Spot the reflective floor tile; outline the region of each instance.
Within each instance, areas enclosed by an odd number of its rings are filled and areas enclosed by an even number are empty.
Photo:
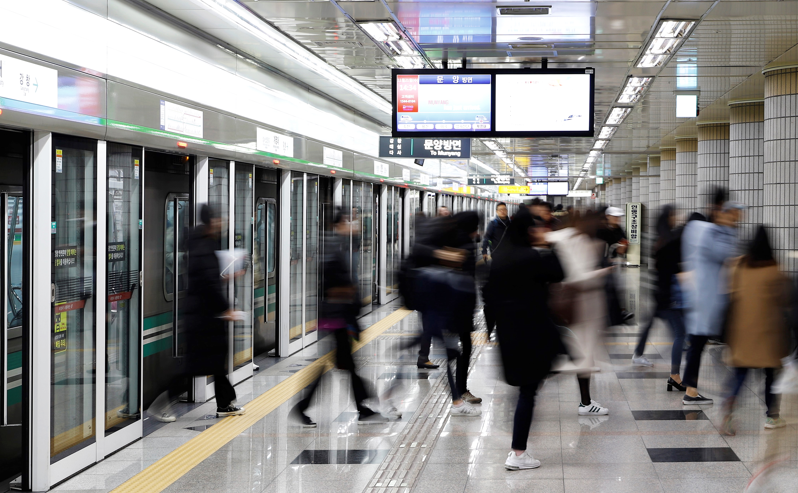
[[[563,492],[563,481],[558,479],[506,479],[502,480],[469,480],[466,485],[465,492],[470,493],[499,492],[515,491],[529,493],[554,493]],[[530,472],[532,471],[517,471],[520,473]]]
[[[647,449],[649,456],[653,462],[715,462],[740,461],[737,455],[733,452],[731,448],[715,447],[698,447],[696,448],[651,448]]]
[[[306,450],[300,453],[290,464],[378,464],[382,462],[388,454],[388,450]]]
[[[651,411],[632,411],[632,414],[635,420],[641,421],[662,420],[688,421],[707,420],[709,419],[702,410],[655,410]]]
[[[609,355],[610,359],[617,360],[631,360],[634,354],[631,353],[610,353]],[[653,359],[663,359],[661,355],[657,353],[650,353],[646,352],[642,355],[650,360]]]
[[[670,376],[670,372],[644,371],[629,371],[625,372],[616,372],[617,379],[662,379],[666,381]]]
[[[658,479],[650,479],[635,478],[631,479],[564,479],[565,493],[662,493],[663,489]]]

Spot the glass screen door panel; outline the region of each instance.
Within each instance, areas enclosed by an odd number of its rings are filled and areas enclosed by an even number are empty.
[[[209,159],[209,192],[208,204],[218,212],[224,223],[222,227],[219,244],[217,248],[221,250],[229,250],[229,229],[226,222],[230,216],[230,206],[229,163],[226,161],[215,159]]]
[[[363,305],[362,313],[367,313],[371,311],[372,304],[375,300],[373,294],[374,268],[374,257],[376,250],[374,247],[374,228],[373,213],[374,209],[373,200],[373,185],[369,183],[362,183],[361,204],[361,238],[360,257],[361,273],[360,277],[361,287],[360,294]]]
[[[386,200],[384,206],[386,210],[386,253],[385,257],[386,259],[385,274],[386,278],[379,281],[384,284],[387,299],[391,300],[393,292],[393,255],[394,253],[393,246],[395,234],[393,221],[394,199],[393,201],[394,187],[388,186],[386,192]]]
[[[259,337],[263,339],[266,346],[273,346],[275,342],[276,304],[276,278],[275,274],[276,264],[276,199],[258,198],[255,214],[255,232],[253,256],[254,288],[254,320],[256,339]]]
[[[253,269],[248,266],[243,274],[237,275],[234,280],[234,310],[246,312],[246,320],[234,322],[233,358],[234,368],[237,369],[251,362],[253,357],[253,288],[254,276]],[[235,169],[235,203],[234,246],[246,252],[248,258],[252,258],[253,252],[253,174],[254,170],[252,166],[237,163]]]
[[[51,333],[51,462],[55,462],[76,452],[96,441],[95,374],[94,353],[96,349],[95,314],[97,310],[94,283],[96,254],[95,250],[96,194],[96,141],[55,135],[53,139],[53,150],[51,238],[52,266]]]
[[[140,283],[141,261],[141,170],[142,148],[110,143],[107,146],[108,185],[107,190],[107,240],[105,261],[107,266],[107,286],[105,315],[106,345],[105,408],[104,428],[107,435],[125,427],[141,418],[140,385],[141,345],[141,294]]]
[[[319,176],[308,175],[306,182],[307,195],[306,204],[306,214],[305,233],[306,237],[305,274],[305,337],[316,332],[318,325],[319,283],[319,256],[320,252],[319,221],[320,212],[319,197]]]
[[[190,227],[190,200],[188,194],[171,193],[167,196],[165,208],[164,255],[164,291],[167,301],[172,301],[172,357],[181,357],[185,355],[187,341],[184,336],[184,332],[181,301],[185,296],[187,285],[187,272],[188,260],[187,243]]]
[[[304,263],[303,244],[305,232],[303,227],[304,219],[304,173],[293,171],[291,176],[290,223],[290,266],[289,321],[289,342],[301,340],[303,333],[303,299],[304,295],[303,284]]]
[[[402,242],[403,234],[402,223],[403,201],[400,188],[394,188],[394,196],[393,217],[392,215],[394,236],[393,241],[393,261],[392,270],[393,274],[392,279],[393,293],[398,297],[398,273],[401,267],[402,253]]]

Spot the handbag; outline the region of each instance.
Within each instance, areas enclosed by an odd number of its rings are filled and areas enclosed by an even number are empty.
[[[721,329],[718,340],[723,343],[727,343],[730,329],[732,312],[734,308],[733,298],[735,287],[735,281],[742,264],[742,260],[740,260],[733,268],[728,299],[723,315],[720,329]]]

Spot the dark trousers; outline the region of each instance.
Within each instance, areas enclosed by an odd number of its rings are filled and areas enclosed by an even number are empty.
[[[616,283],[613,274],[606,276],[605,289],[608,312],[609,324],[612,326],[617,325],[621,325],[623,322],[622,312],[623,310],[621,306]]]
[[[459,394],[464,394],[467,390],[467,378],[472,350],[472,345],[471,332],[462,332],[459,337],[462,346],[460,354],[457,358],[456,379],[456,383]]]
[[[355,364],[351,349],[351,344],[349,334],[347,328],[344,328],[333,331],[336,345],[336,365],[338,369],[345,370],[349,372],[356,405],[358,412],[371,411],[363,406],[363,402],[369,397],[369,393],[363,381],[355,372]],[[316,390],[321,381],[322,373],[320,368],[320,374],[311,385],[307,394],[297,405],[296,407],[300,412],[304,413],[310,405]]]
[[[767,410],[767,416],[773,418],[779,418],[780,408],[779,396],[772,394],[772,387],[775,376],[775,370],[772,368],[765,368],[765,399]],[[733,372],[729,384],[731,392],[729,399],[729,406],[731,407],[738,396],[750,368],[733,368]]]
[[[432,336],[429,331],[425,330],[424,329],[420,337],[420,344],[418,361],[419,365],[430,361],[430,355],[432,339]]]
[[[679,374],[686,331],[683,311],[680,309],[667,309],[656,311],[648,323],[640,334],[637,346],[634,353],[637,357],[643,355],[649,334],[655,320],[658,318],[667,322],[673,334],[674,340],[672,348],[671,369],[671,374]]]
[[[446,366],[447,374],[447,378],[451,392],[453,401],[460,400],[461,395],[455,382],[454,372],[452,368],[452,364],[457,364],[458,357],[460,353],[457,347],[457,341],[456,336],[452,335],[449,331],[444,331],[443,327],[446,326],[447,314],[433,310],[427,310],[421,314],[424,333],[430,340],[434,338],[440,340],[446,349],[447,359]],[[422,349],[424,346],[424,339],[422,339]]]
[[[514,417],[512,445],[512,449],[517,450],[526,450],[527,446],[527,442],[532,421],[536,393],[541,381],[535,381],[532,384],[521,386]]]
[[[690,346],[687,352],[686,359],[686,364],[682,381],[683,385],[690,387],[697,388],[701,357],[704,347],[709,339],[707,336],[702,336],[690,335],[689,338]]]
[[[214,374],[214,381],[215,397],[218,408],[227,408],[236,398],[236,393],[234,388],[230,382],[226,373]]]

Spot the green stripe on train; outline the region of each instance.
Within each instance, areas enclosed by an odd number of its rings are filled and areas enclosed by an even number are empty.
[[[154,354],[171,349],[172,347],[172,335],[164,338],[144,345],[143,352],[143,356],[147,357]]]
[[[8,354],[7,365],[7,370],[10,371],[22,367],[22,351],[18,351],[14,352]]]
[[[263,288],[258,288],[254,290],[254,298],[263,297],[265,293],[265,289]]]
[[[7,401],[9,406],[20,403],[22,399],[22,386],[19,386],[8,390],[7,395]]]
[[[164,325],[172,322],[172,312],[170,311],[161,314],[145,318],[143,322],[143,327],[145,331],[150,329]]]

